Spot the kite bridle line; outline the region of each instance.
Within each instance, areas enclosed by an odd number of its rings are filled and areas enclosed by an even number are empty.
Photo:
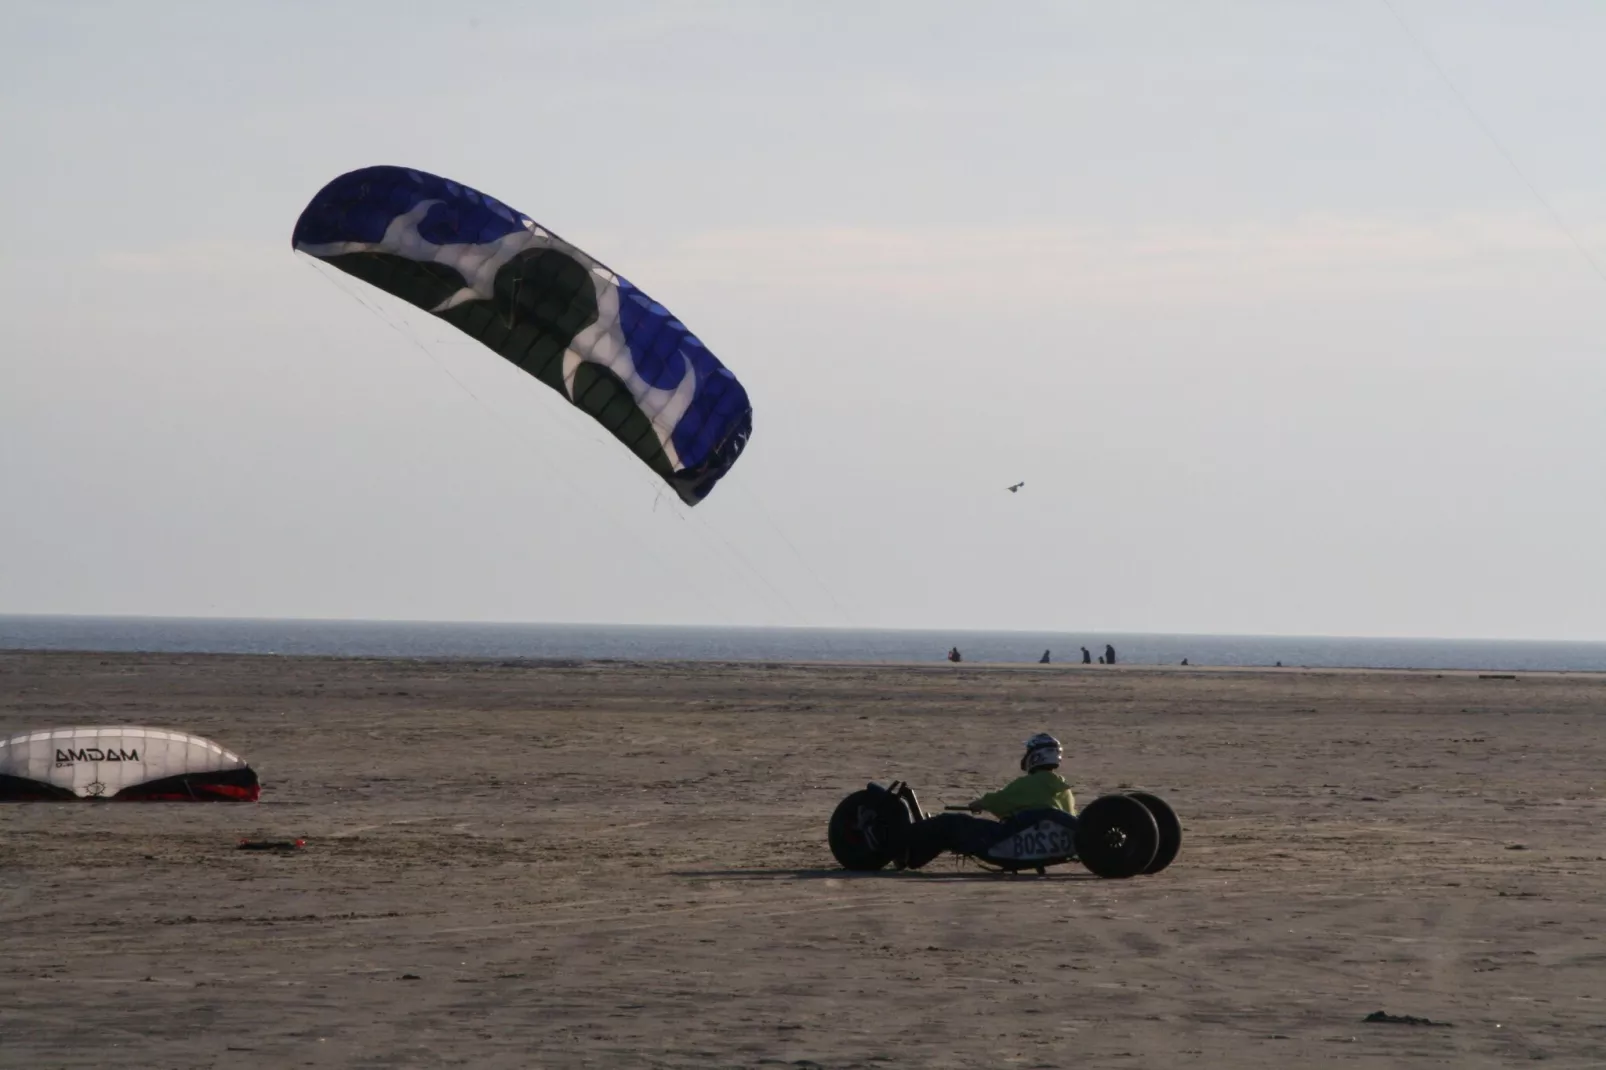
[[[331,279],[347,295],[414,346],[480,408],[489,414],[502,433],[524,450],[530,447],[533,427],[516,428],[508,419],[485,401],[443,361],[406,321],[395,318],[383,307],[349,284],[344,274],[315,257],[298,252],[296,256],[310,263],[319,273]],[[615,511],[571,478],[561,464],[548,464],[543,471],[554,472],[571,493],[621,535],[670,575],[684,571],[684,565],[668,561],[650,541],[633,532],[629,515]],[[806,627],[809,623],[795,606],[726,539],[716,535],[729,553],[751,575],[743,577],[745,587],[767,602],[766,591],[777,599],[786,613]],[[591,437],[561,419],[540,426],[547,430],[553,426],[588,449],[612,444],[601,436]],[[663,495],[664,485],[655,476],[633,467],[625,470],[629,477],[652,489],[655,497]],[[721,559],[707,539],[712,529],[702,526],[703,539],[696,540],[715,565],[726,564],[729,559]],[[535,444],[543,458],[553,453],[550,440]],[[683,522],[687,517],[678,508],[678,496],[669,495],[671,508]],[[756,577],[762,586],[755,589],[749,578]]]

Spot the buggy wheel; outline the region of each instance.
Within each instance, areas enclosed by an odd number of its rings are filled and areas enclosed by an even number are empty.
[[[872,788],[854,792],[841,801],[831,816],[828,827],[828,840],[832,854],[843,868],[856,871],[880,870],[906,852],[910,819],[903,801],[884,789]]]
[[[1141,802],[1124,794],[1099,797],[1086,807],[1078,817],[1076,836],[1077,854],[1088,870],[1103,878],[1127,878],[1144,872],[1156,855],[1160,837],[1156,819]]]
[[[1144,875],[1158,873],[1171,864],[1179,852],[1182,835],[1180,821],[1172,808],[1161,798],[1151,793],[1138,791],[1125,793],[1144,805],[1155,819],[1159,835],[1158,847],[1154,858],[1143,871]]]

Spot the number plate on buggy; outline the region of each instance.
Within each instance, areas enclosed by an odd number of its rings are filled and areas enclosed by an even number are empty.
[[[987,853],[988,857],[1004,860],[1026,861],[1068,858],[1075,855],[1074,837],[1071,829],[1062,824],[1045,819],[1006,838],[993,846]]]

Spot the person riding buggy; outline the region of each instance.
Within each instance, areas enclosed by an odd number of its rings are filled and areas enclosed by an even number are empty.
[[[912,790],[903,784],[899,793],[909,804],[917,819],[910,830],[908,852],[902,859],[893,859],[898,868],[919,869],[945,851],[966,855],[981,855],[996,838],[1003,823],[1023,812],[1051,809],[1076,817],[1075,799],[1069,785],[1057,772],[1063,758],[1063,747],[1054,736],[1041,732],[1027,740],[1019,765],[1024,774],[997,791],[980,796],[964,806],[970,813],[948,812],[925,817]],[[980,811],[995,814],[996,820],[973,816]]]
[[[1078,860],[1096,876],[1121,878],[1164,870],[1177,855],[1183,830],[1175,814],[1161,798],[1145,791],[1127,791],[1097,798],[1078,813],[1074,794],[1058,771],[1064,757],[1062,744],[1047,732],[1029,738],[1019,764],[1023,774],[1000,789],[928,817],[909,785],[898,780],[885,787],[872,783],[843,799],[831,816],[827,835],[834,858],[848,870],[873,871],[891,865],[900,870],[919,870],[945,851],[969,857],[987,868],[1013,872],[1031,868],[1042,874],[1048,867]]]

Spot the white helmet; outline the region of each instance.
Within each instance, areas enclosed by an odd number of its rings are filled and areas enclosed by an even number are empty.
[[[1026,749],[1020,763],[1021,770],[1028,772],[1041,767],[1056,767],[1062,762],[1062,750],[1060,742],[1049,733],[1038,733],[1025,742]]]

